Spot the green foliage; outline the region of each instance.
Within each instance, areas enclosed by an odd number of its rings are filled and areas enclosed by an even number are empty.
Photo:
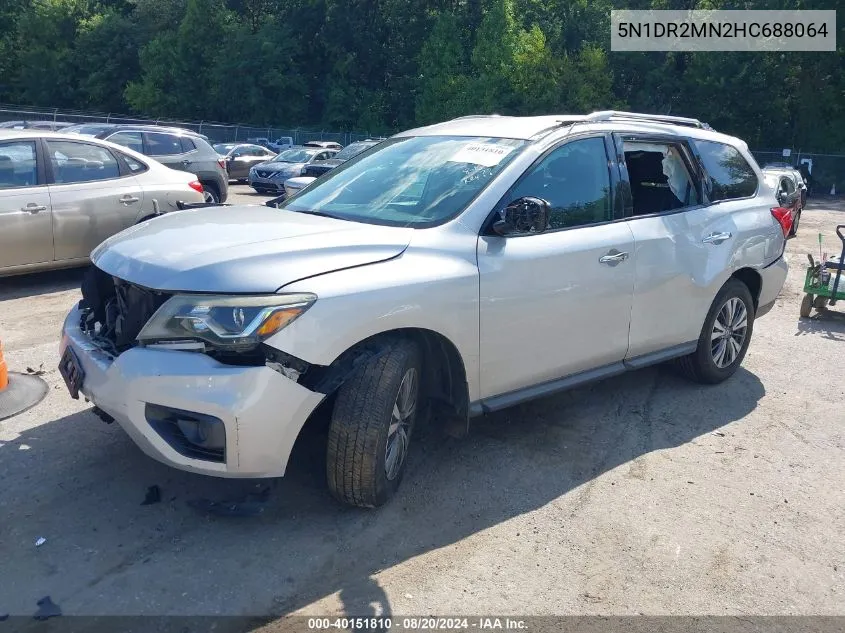
[[[383,133],[472,113],[531,114],[584,112],[596,109],[619,108],[696,116],[761,148],[791,147],[836,152],[845,145],[845,50],[829,53],[616,53],[608,51],[611,0],[3,0],[0,9],[0,102],[189,118],[286,126],[319,125],[331,129],[361,129]],[[628,8],[794,8],[787,0],[628,0]],[[845,41],[845,20],[840,20],[839,41]]]

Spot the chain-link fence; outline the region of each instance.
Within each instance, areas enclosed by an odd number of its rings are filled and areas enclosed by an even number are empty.
[[[224,123],[207,121],[180,121],[168,119],[148,119],[113,113],[95,113],[37,107],[26,107],[0,104],[0,123],[11,121],[41,121],[62,122],[75,124],[82,123],[153,124],[186,128],[205,135],[214,142],[228,142],[247,141],[263,144],[289,137],[295,145],[314,140],[336,141],[344,145],[374,136],[364,131],[348,132]],[[818,153],[792,149],[788,157],[783,157],[783,150],[751,150],[761,167],[771,163],[786,163],[802,169],[809,174],[810,196],[845,195],[845,154]]]
[[[808,176],[808,192],[810,196],[845,195],[845,154],[818,153],[803,151],[791,151],[788,157],[783,157],[783,150],[751,150],[761,167],[771,164],[788,164],[798,169],[804,174]]]
[[[16,121],[25,122],[47,122],[77,124],[86,123],[142,124],[164,125],[189,129],[204,135],[214,142],[273,142],[284,137],[292,137],[294,145],[316,140],[335,141],[344,145],[371,137],[370,133],[362,131],[348,132],[224,123],[205,121],[180,121],[168,119],[148,119],[113,113],[95,113],[49,108],[16,106],[0,104],[0,123]]]

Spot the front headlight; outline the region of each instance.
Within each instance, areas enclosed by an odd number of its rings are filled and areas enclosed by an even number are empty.
[[[138,335],[139,342],[148,344],[163,341],[186,340],[200,340],[215,348],[233,351],[248,351],[295,320],[313,304],[317,297],[312,294],[301,293],[255,296],[197,295],[176,295],[167,300],[155,313]]]

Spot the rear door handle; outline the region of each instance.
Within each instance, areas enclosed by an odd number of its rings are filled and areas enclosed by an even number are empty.
[[[609,265],[614,266],[621,262],[626,260],[629,255],[627,252],[620,252],[615,249],[613,249],[599,259],[600,263]]]
[[[140,198],[133,196],[127,194],[127,195],[122,196],[119,200],[122,204],[130,204],[138,202]]]
[[[732,237],[732,233],[728,232],[724,232],[720,233],[713,233],[702,239],[702,243],[718,245],[726,241]]]
[[[27,212],[34,214],[42,211],[46,211],[47,207],[43,205],[38,205],[34,203],[30,203],[25,206],[21,208],[22,211]]]

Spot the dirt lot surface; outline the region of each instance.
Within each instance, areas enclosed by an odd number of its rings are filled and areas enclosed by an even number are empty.
[[[107,425],[90,413],[90,405],[70,399],[56,369],[60,325],[68,308],[78,299],[79,270],[0,280],[0,334],[11,370],[43,367],[50,391],[43,403],[0,424],[0,613],[32,615],[38,599],[48,594],[68,614],[516,614],[845,614],[845,379],[845,310],[798,318],[807,252],[818,253],[817,234],[823,231],[827,251],[839,250],[833,226],[845,222],[845,206],[819,201],[805,210],[799,237],[789,243],[790,276],[774,310],[758,322],[744,368],[723,385],[705,388],[683,381],[666,368],[650,368],[479,419],[468,438],[457,440],[428,430],[413,447],[408,472],[397,499],[377,512],[340,507],[326,493],[318,436],[299,444],[292,475],[279,481],[226,481],[179,472],[145,457],[116,424]],[[259,491],[271,485],[262,514],[247,518],[212,518],[188,504],[199,499],[224,500]],[[160,486],[162,502],[142,506],[148,486]],[[267,198],[237,194],[233,201]]]

